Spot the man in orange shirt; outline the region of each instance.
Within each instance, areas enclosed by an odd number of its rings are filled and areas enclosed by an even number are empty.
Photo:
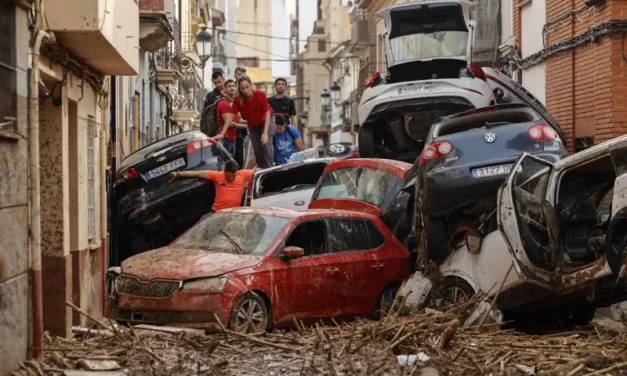
[[[223,172],[215,171],[190,171],[172,172],[170,175],[172,181],[179,177],[186,178],[192,178],[205,179],[213,182],[215,186],[215,198],[211,212],[215,212],[224,209],[242,206],[241,205],[245,188],[256,170],[238,170],[239,167],[236,161],[230,160],[225,163],[225,169]]]

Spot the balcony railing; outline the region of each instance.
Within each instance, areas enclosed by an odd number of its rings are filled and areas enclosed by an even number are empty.
[[[176,43],[170,42],[166,47],[159,50],[155,53],[155,62],[158,68],[165,69],[176,70],[180,70],[181,66],[181,57],[180,53],[176,48]]]

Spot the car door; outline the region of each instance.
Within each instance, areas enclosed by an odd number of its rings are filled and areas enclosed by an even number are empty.
[[[569,274],[559,267],[561,256],[558,245],[562,242],[559,219],[554,208],[560,186],[560,178],[564,172],[585,164],[606,154],[611,155],[617,174],[614,184],[615,195],[625,190],[625,158],[627,154],[627,136],[622,136],[598,145],[566,158],[554,164],[525,153],[519,159],[504,185],[498,191],[498,224],[513,257],[516,271],[522,279],[557,292],[580,287],[591,281],[609,273],[610,266],[602,258],[597,262],[591,263]],[[623,257],[617,258],[611,270],[620,270]]]
[[[340,272],[329,249],[329,235],[328,224],[325,219],[313,219],[299,222],[286,238],[283,248],[289,246],[303,247],[305,254],[301,257],[290,260],[282,260],[285,279],[284,290],[277,295],[283,296],[287,301],[276,303],[286,305],[289,309],[283,309],[284,317],[277,320],[291,320],[292,316],[305,320],[330,316],[335,312],[341,303],[337,298],[342,295],[336,292],[339,287],[336,282]],[[276,255],[280,260],[282,249]]]
[[[385,241],[378,229],[368,219],[349,217],[337,217],[329,220],[331,230],[330,243],[333,261],[340,272],[336,279],[339,287],[336,292],[341,300],[343,315],[363,315],[371,312],[377,297],[386,285],[386,267],[385,260],[381,260],[378,251],[384,245]]]

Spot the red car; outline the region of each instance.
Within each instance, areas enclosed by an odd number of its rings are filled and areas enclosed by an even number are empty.
[[[329,164],[317,184],[308,207],[312,209],[328,208],[364,212],[380,217],[397,238],[403,243],[408,237],[412,227],[415,180],[405,181],[412,164],[388,159],[357,158],[342,160]]]
[[[391,303],[399,285],[410,273],[408,253],[378,217],[364,213],[325,209],[305,211],[258,207],[247,207],[220,211],[195,225],[169,246],[137,255],[125,260],[120,269],[109,272],[115,274],[109,315],[120,322],[163,324],[213,330],[218,327],[217,319],[223,325],[240,332],[255,332],[294,324],[294,317],[305,322],[328,318],[372,317],[382,302]]]

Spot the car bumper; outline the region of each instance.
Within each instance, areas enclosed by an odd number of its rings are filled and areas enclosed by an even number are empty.
[[[483,202],[496,202],[496,194],[500,185],[508,178],[508,174],[479,178],[472,178],[471,169],[493,165],[514,164],[518,158],[512,158],[478,164],[449,167],[444,166],[436,167],[425,174],[422,179],[419,194],[421,201],[420,207],[423,212],[433,216],[443,216],[470,205]],[[533,155],[553,163],[559,161],[563,156],[557,153],[539,153]]]
[[[110,296],[108,317],[122,323],[140,324],[163,325],[199,329],[210,331],[215,331],[227,326],[230,313],[235,301],[231,296],[222,293],[217,294],[178,291],[166,298],[154,298],[116,294]]]

